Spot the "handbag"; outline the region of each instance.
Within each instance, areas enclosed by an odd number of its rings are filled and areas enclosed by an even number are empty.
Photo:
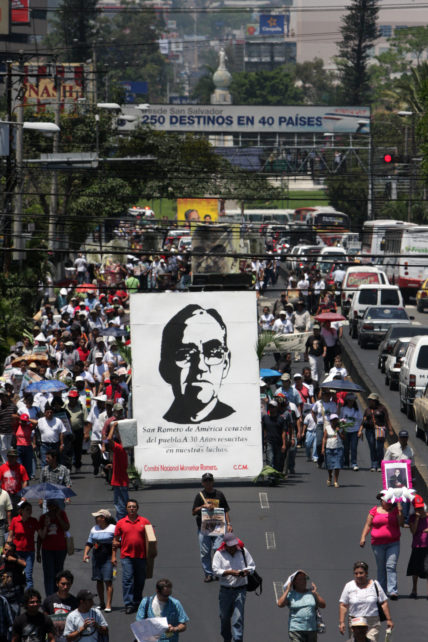
[[[382,606],[379,601],[379,592],[376,579],[375,581],[374,579],[374,584],[377,596],[377,604],[378,608],[379,618],[381,622],[386,620],[387,619],[382,607]]]
[[[262,588],[263,581],[262,577],[258,574],[256,570],[252,571],[254,572],[247,576],[247,583],[246,588],[248,592],[256,592],[255,594],[259,596],[262,593],[263,587]],[[244,549],[240,549],[243,555],[245,567],[247,563],[245,554]],[[257,589],[260,589],[258,594]]]
[[[316,615],[317,633],[322,634],[326,633],[326,626],[323,619],[320,609],[316,608]]]
[[[73,536],[72,536],[67,533],[66,536],[66,541],[67,555],[73,555],[75,551],[74,543],[74,539]]]

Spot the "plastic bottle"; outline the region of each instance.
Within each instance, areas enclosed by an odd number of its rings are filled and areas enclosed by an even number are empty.
[[[391,642],[392,638],[392,629],[387,627],[385,637],[385,642]]]

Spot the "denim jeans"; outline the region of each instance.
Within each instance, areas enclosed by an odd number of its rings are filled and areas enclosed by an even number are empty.
[[[358,431],[354,431],[352,432],[346,432],[344,439],[344,465],[347,466],[356,466],[357,464],[358,435]]]
[[[33,448],[30,444],[29,446],[17,446],[18,458],[18,462],[25,468],[29,478],[33,477],[32,476],[33,464]]]
[[[146,559],[136,558],[124,557],[121,558],[122,566],[122,586],[123,598],[125,607],[130,606],[137,606],[141,603],[146,576]]]
[[[246,587],[240,587],[235,589],[231,588],[221,587],[219,593],[219,605],[221,625],[221,632],[224,642],[243,642],[244,620],[244,612],[246,596]]]
[[[42,549],[41,553],[42,557],[42,563],[44,579],[45,595],[49,596],[56,592],[56,583],[55,579],[58,572],[63,570],[66,554],[66,550],[46,550]]]
[[[372,429],[366,429],[365,433],[367,441],[369,446],[371,462],[371,468],[381,468],[381,461],[383,460],[384,452],[384,439],[376,439],[375,435],[375,431]]]
[[[279,472],[282,472],[281,463],[281,449],[280,445],[268,441],[266,444],[266,462],[268,466],[270,466]]]
[[[117,486],[113,486],[114,494],[114,504],[116,512],[116,519],[117,521],[123,518],[127,515],[126,508],[126,504],[128,500],[128,487]]]
[[[372,547],[376,561],[377,567],[377,578],[380,584],[387,595],[395,594],[398,590],[397,585],[397,574],[396,570],[400,549],[400,542],[395,542],[390,544],[372,545]]]
[[[35,555],[34,550],[33,552],[17,551],[17,556],[21,559],[26,561],[25,573],[26,581],[26,589],[33,587],[33,570]]]
[[[40,451],[41,467],[43,467],[47,465],[46,458],[46,453],[52,450],[58,451],[57,452],[59,456],[59,443],[57,442],[41,442],[40,447]]]
[[[287,449],[285,461],[285,472],[287,473],[294,472],[295,468],[295,461],[297,448],[296,445],[292,446],[291,446]],[[284,472],[282,468],[280,472]]]
[[[200,555],[202,567],[205,575],[213,575],[212,564],[212,556],[219,547],[223,542],[223,537],[221,536],[213,537],[204,535],[198,530],[198,536],[200,551]]]
[[[316,459],[316,430],[306,432],[305,444],[306,456],[308,460]]]

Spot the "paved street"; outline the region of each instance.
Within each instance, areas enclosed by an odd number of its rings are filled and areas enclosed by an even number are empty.
[[[327,602],[325,617],[327,628],[326,641],[344,640],[338,633],[337,602],[344,583],[352,578],[352,563],[363,558],[369,563],[372,576],[375,571],[374,559],[369,544],[363,552],[357,544],[368,509],[376,503],[375,495],[380,486],[380,473],[369,473],[368,468],[367,447],[365,443],[360,447],[360,463],[363,469],[358,472],[343,471],[340,480],[342,485],[338,490],[325,485],[326,473],[307,462],[300,451],[295,474],[279,488],[244,485],[222,487],[231,506],[231,518],[235,531],[245,542],[255,559],[264,581],[264,590],[261,598],[249,593],[247,600],[245,639],[249,642],[286,640],[287,609],[279,610],[275,603],[275,591],[292,571],[300,567],[306,570]],[[181,486],[170,488],[152,488],[135,493],[140,503],[142,514],[150,519],[156,528],[159,542],[159,556],[155,566],[155,578],[168,577],[174,582],[174,593],[182,602],[190,618],[189,629],[181,638],[190,642],[220,640],[217,601],[218,583],[204,584],[198,558],[196,531],[191,509],[197,487]],[[75,573],[74,591],[95,585],[90,580],[91,566],[81,562],[82,550],[92,522],[90,513],[101,507],[111,507],[112,494],[102,479],[93,479],[89,465],[85,463],[80,474],[74,477],[74,488],[78,494],[69,509],[73,533],[78,550],[65,564]],[[428,612],[426,599],[411,600],[407,597],[411,585],[405,575],[410,549],[410,533],[406,528],[402,536],[402,549],[399,565],[399,592],[402,598],[391,607],[397,629],[393,639],[422,642],[427,638]],[[107,616],[111,629],[112,642],[133,640],[128,626],[134,616],[126,616],[122,609],[119,568],[113,601],[113,612]],[[37,585],[42,586],[41,567],[37,565],[35,575]],[[146,594],[154,591],[154,580],[146,583]],[[420,584],[420,593],[424,595],[424,586]]]

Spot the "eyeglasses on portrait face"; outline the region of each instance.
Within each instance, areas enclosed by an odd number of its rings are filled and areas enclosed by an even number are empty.
[[[193,361],[198,360],[202,356],[206,365],[209,366],[213,366],[221,364],[227,351],[226,347],[217,341],[208,341],[202,345],[202,352],[193,346],[179,348],[175,353],[175,363],[180,367],[184,367]]]

